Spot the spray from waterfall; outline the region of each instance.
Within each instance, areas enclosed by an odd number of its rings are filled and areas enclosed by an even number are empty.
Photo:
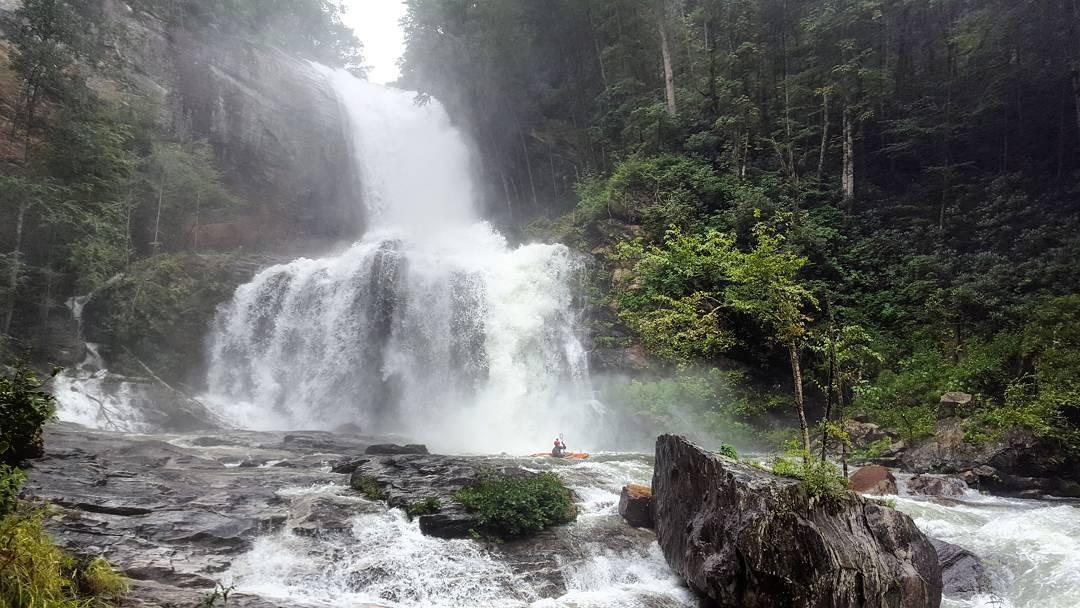
[[[565,246],[536,244],[511,249],[503,236],[478,219],[467,144],[438,101],[414,104],[414,94],[367,83],[345,72],[319,67],[339,95],[352,134],[353,154],[362,183],[368,231],[343,254],[317,259],[302,259],[267,269],[239,290],[218,316],[210,341],[209,401],[237,424],[251,428],[330,429],[349,423],[369,432],[402,432],[440,448],[467,451],[526,451],[545,447],[557,432],[595,429],[598,413],[589,384],[586,354],[580,341],[574,289],[582,265]]]

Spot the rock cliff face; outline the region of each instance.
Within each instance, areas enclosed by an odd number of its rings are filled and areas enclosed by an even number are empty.
[[[359,191],[349,152],[350,144],[338,100],[328,84],[306,61],[267,44],[258,45],[218,32],[212,25],[193,32],[154,13],[154,3],[139,0],[94,0],[102,3],[106,20],[104,67],[89,67],[88,84],[103,97],[137,103],[141,100],[160,102],[158,121],[177,137],[209,140],[221,162],[225,179],[232,190],[253,205],[242,211],[230,211],[221,217],[203,217],[203,223],[216,228],[202,234],[199,245],[205,249],[280,249],[283,242],[305,247],[357,235],[363,223],[356,200]],[[0,0],[0,29],[0,85],[4,85],[5,59],[11,53],[4,39],[14,25],[11,17],[19,2]]]
[[[356,189],[343,115],[333,91],[306,61],[270,46],[257,46],[225,36],[215,36],[214,28],[193,32],[171,26],[136,2],[106,1],[107,12],[118,27],[116,53],[139,93],[163,98],[166,115],[161,118],[175,131],[210,141],[224,165],[226,181],[247,200],[257,204],[260,210],[233,222],[245,241],[236,246],[262,246],[287,239],[332,239],[355,236],[362,222],[355,203]]]
[[[779,477],[707,452],[678,436],[664,435],[657,439],[655,472],[652,483],[655,530],[666,560],[692,588],[723,607],[818,607],[934,608],[940,605],[943,580],[934,547],[906,515],[850,493],[842,499],[811,499],[800,482]]]
[[[1067,456],[1066,446],[1055,440],[1036,437],[1028,430],[1017,427],[1006,432],[1001,439],[977,445],[965,441],[965,428],[961,419],[954,418],[938,421],[934,436],[918,442],[900,454],[900,465],[906,470],[917,473],[934,473],[959,474],[972,486],[1000,494],[1034,496],[1045,494],[1080,498],[1080,469]]]

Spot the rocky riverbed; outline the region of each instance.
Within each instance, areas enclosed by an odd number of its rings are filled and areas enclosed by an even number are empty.
[[[653,457],[639,454],[598,454],[586,461],[571,462],[504,456],[365,456],[368,446],[404,438],[311,432],[222,432],[142,435],[91,430],[69,423],[48,428],[46,457],[33,462],[27,492],[55,504],[48,530],[60,543],[79,553],[105,554],[133,581],[132,606],[193,608],[217,584],[237,587],[228,605],[251,608],[390,606],[394,608],[478,606],[691,608],[698,602],[668,565],[652,531],[628,526],[617,514],[620,489],[628,482],[648,485],[653,475]],[[985,586],[973,589],[945,576],[945,607],[1073,608],[1080,593],[1080,510],[1073,503],[992,498],[967,490],[957,497],[909,496],[910,476],[899,475],[897,505],[929,536],[970,549],[983,560]],[[350,476],[359,469],[379,477],[400,500],[453,486],[457,468],[465,465],[557,472],[573,491],[579,514],[574,524],[551,529],[526,541],[490,545],[467,539],[445,539],[423,534],[419,520],[350,488]],[[965,554],[945,549],[961,572],[973,563]]]
[[[532,458],[407,456],[362,457],[366,449],[389,438],[317,432],[244,432],[144,435],[113,433],[61,422],[47,429],[47,456],[33,462],[27,492],[54,505],[56,514],[48,528],[61,544],[78,553],[104,554],[132,580],[134,605],[163,608],[193,606],[218,584],[238,587],[229,605],[256,608],[279,606],[461,606],[568,605],[583,606],[687,606],[691,597],[665,565],[651,531],[627,527],[615,511],[619,488],[627,480],[646,481],[652,470],[648,457],[634,456],[572,464]],[[350,474],[360,466],[380,474],[394,495],[444,493],[446,484],[461,486],[464,465],[480,465],[529,471],[556,470],[574,491],[579,511],[578,521],[522,541],[489,545],[470,540],[445,540],[425,535],[401,510],[366,498],[349,486]],[[395,457],[413,463],[415,470],[391,474]]]

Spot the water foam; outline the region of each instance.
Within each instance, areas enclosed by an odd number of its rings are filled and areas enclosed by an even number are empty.
[[[928,535],[966,548],[982,558],[992,579],[994,593],[965,599],[947,598],[942,605],[953,608],[1074,608],[1080,600],[1080,505],[991,497],[969,491],[961,501],[941,503],[928,500],[897,497],[897,508],[912,516],[919,528]]]
[[[566,592],[559,597],[542,599],[531,581],[513,572],[502,558],[478,543],[466,540],[443,540],[421,535],[416,521],[410,522],[399,509],[354,516],[351,532],[344,535],[300,536],[284,531],[258,539],[252,549],[234,562],[224,579],[239,590],[302,605],[341,606],[373,604],[395,608],[445,608],[463,606],[486,606],[504,608],[688,608],[697,604],[689,592],[668,567],[655,540],[649,534],[627,527],[615,511],[620,486],[627,480],[646,483],[652,472],[648,459],[635,455],[603,455],[598,463],[535,463],[538,470],[556,470],[577,495],[592,497],[579,505],[580,513],[568,532],[575,541],[575,552],[557,563]],[[296,500],[311,496],[349,495],[344,486],[324,485],[302,488],[284,488],[277,493],[285,500]]]

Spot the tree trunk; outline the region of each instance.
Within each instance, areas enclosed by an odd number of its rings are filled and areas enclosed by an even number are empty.
[[[789,343],[789,352],[794,388],[794,400],[797,413],[799,418],[804,450],[804,461],[808,463],[810,458],[810,451],[811,447],[808,426],[805,412],[804,403],[803,386],[800,361],[797,343],[793,341]]]
[[[1077,21],[1080,16],[1080,8],[1078,8],[1078,0],[1064,0],[1065,6],[1068,37],[1071,43],[1071,50],[1070,75],[1072,84],[1074,104],[1076,115],[1078,134],[1080,136],[1080,31],[1078,31]]]
[[[837,398],[838,414],[839,423],[843,429],[845,425],[845,406],[843,380],[839,382]],[[845,478],[849,477],[847,454],[847,440],[841,441],[841,458],[843,474]]]
[[[829,106],[829,91],[822,91],[823,103],[822,135],[820,146],[819,161],[817,171],[817,177],[820,182],[823,176],[827,150],[830,125]]]
[[[828,424],[832,411],[834,388],[836,373],[835,335],[830,335],[829,351],[828,355],[829,363],[826,394],[826,408],[822,433],[821,460],[822,462],[826,461],[828,441]]]
[[[4,314],[3,331],[4,335],[10,335],[17,295],[18,283],[21,267],[22,246],[25,218],[29,205],[24,199],[19,205],[16,220],[16,230],[13,249],[11,253],[11,266],[9,274],[9,294]]]
[[[599,65],[601,79],[606,91],[609,87],[608,79],[604,62],[602,49],[597,36],[597,30],[592,11],[592,3],[590,2],[588,6],[587,14],[589,19],[593,42]]]
[[[844,202],[850,205],[854,199],[855,189],[855,157],[853,127],[850,108],[846,106],[843,113],[843,158],[842,189]]]
[[[672,58],[665,26],[666,12],[663,8],[663,0],[661,6],[660,19],[658,25],[658,30],[660,38],[665,82],[666,97],[668,113],[673,116],[677,113],[677,105],[675,95],[674,77],[672,63]]]
[[[194,223],[193,246],[194,253],[198,253],[199,239],[200,216],[201,212],[201,190],[196,190],[196,206]]]
[[[519,137],[526,163],[527,173],[528,174],[534,208],[539,208],[538,200],[529,152],[523,135],[519,130]]]
[[[153,242],[151,244],[153,252],[156,256],[160,247],[160,223],[166,184],[166,174],[163,168],[161,175],[156,213]]]

